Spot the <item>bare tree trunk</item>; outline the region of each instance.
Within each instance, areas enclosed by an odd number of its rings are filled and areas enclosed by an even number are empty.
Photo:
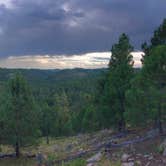
[[[19,158],[20,156],[20,150],[18,141],[16,141],[15,148],[16,157]]]

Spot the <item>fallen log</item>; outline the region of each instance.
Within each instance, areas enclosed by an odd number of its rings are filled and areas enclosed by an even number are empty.
[[[12,154],[0,154],[0,159],[5,158],[15,158],[16,156],[16,154],[14,153],[10,153]]]

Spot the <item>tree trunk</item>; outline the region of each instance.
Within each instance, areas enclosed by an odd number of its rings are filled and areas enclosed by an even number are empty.
[[[19,158],[20,156],[20,150],[18,140],[15,145],[15,149],[16,157]]]
[[[46,143],[49,144],[49,132],[50,134],[49,130],[49,126],[47,122],[47,126],[46,137]]]
[[[124,117],[122,117],[118,124],[118,131],[121,132],[125,132],[126,128],[126,126],[125,122]]]
[[[126,128],[126,125],[124,115],[125,109],[124,102],[124,98],[120,96],[121,108],[120,112],[121,110],[120,115],[121,115],[120,120],[118,126],[119,124],[118,130],[119,128],[119,132],[125,132]]]
[[[49,136],[47,134],[46,139],[46,143],[49,144]]]
[[[160,134],[163,134],[163,128],[161,118],[161,104],[159,102],[158,109],[158,129]]]
[[[159,120],[158,129],[159,129],[159,133],[162,134],[163,134],[163,128],[161,120]]]

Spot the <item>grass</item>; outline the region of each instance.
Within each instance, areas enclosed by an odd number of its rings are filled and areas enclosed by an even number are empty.
[[[0,166],[36,166],[36,161],[32,159],[21,158],[19,159],[0,159]]]
[[[0,153],[14,153],[14,148],[13,150],[12,146],[0,145]]]
[[[73,161],[65,164],[62,164],[62,166],[86,166],[86,161],[82,159],[77,159]]]
[[[78,136],[68,137],[54,138],[50,138],[50,142],[51,143],[47,144],[45,138],[42,138],[38,140],[38,142],[39,144],[34,146],[26,147],[21,148],[21,153],[24,157],[25,154],[36,154],[39,152],[41,152],[49,161],[54,160],[62,159],[65,158],[73,153],[77,152],[84,149],[88,148],[87,141],[91,137],[88,135],[83,135],[83,136],[76,137]],[[22,158],[18,159],[0,159],[0,166],[36,166],[36,159],[29,159]],[[7,153],[13,153],[14,151],[13,147],[12,146],[4,145],[0,145],[0,153],[4,154]],[[70,163],[70,165],[63,165],[66,166],[83,166],[83,161],[81,160],[77,160],[75,161]],[[72,147],[71,149],[67,150],[67,148],[70,144]],[[79,161],[82,165],[78,165]]]

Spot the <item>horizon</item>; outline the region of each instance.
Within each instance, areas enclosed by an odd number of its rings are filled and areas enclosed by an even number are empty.
[[[78,55],[73,55],[69,56],[65,55],[38,55],[34,56],[30,55],[22,56],[12,56],[5,58],[0,58],[0,66],[1,68],[18,69],[46,69],[44,70],[53,69],[72,69],[77,68],[90,69],[107,68],[111,56],[111,52],[91,52],[93,53],[89,53]],[[132,67],[139,68],[141,67],[141,60],[143,53],[144,52],[140,52],[136,51],[138,52],[133,52],[131,53],[133,57],[134,62],[134,66]]]

